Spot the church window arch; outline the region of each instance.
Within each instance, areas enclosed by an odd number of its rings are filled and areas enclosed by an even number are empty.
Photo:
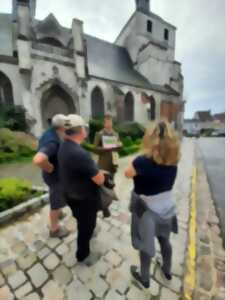
[[[134,121],[134,98],[132,93],[130,92],[128,92],[125,97],[124,102],[124,120],[127,121]]]
[[[150,96],[149,99],[150,106],[149,113],[149,118],[152,122],[153,121],[156,119],[156,102],[154,97],[152,96]]]
[[[13,92],[12,85],[10,80],[4,73],[0,71],[0,104],[2,104],[13,105],[14,101],[13,100]]]
[[[100,118],[104,116],[104,97],[101,89],[97,86],[93,89],[93,90],[91,94],[91,106],[92,118]]]
[[[168,29],[164,29],[164,38],[167,42],[169,39],[169,30]]]
[[[150,33],[152,33],[153,28],[153,24],[151,20],[148,20],[147,23],[147,31]]]

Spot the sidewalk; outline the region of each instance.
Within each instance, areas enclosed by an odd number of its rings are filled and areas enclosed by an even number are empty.
[[[130,158],[121,160],[120,171],[117,177],[117,192],[120,199],[120,203],[114,203],[112,209],[112,218],[104,221],[100,215],[98,222],[101,230],[92,242],[93,251],[100,252],[103,257],[90,268],[77,264],[74,255],[75,251],[76,225],[69,212],[65,222],[68,229],[72,230],[72,234],[63,241],[56,239],[48,239],[46,224],[48,220],[48,206],[43,208],[35,214],[27,216],[11,225],[0,230],[0,300],[7,300],[16,299],[37,300],[41,299],[48,300],[90,300],[94,299],[119,300],[180,300],[184,271],[184,264],[187,241],[187,234],[189,214],[189,197],[191,182],[191,176],[194,158],[194,143],[190,140],[184,139],[182,160],[179,166],[179,173],[174,192],[177,201],[179,224],[179,235],[172,236],[173,250],[173,281],[169,284],[163,281],[158,268],[154,261],[151,267],[152,278],[151,288],[147,293],[141,290],[133,284],[129,271],[130,265],[138,262],[137,252],[131,248],[130,233],[130,216],[128,212],[129,197],[132,186],[132,182],[124,178],[123,173]]]
[[[207,178],[206,170],[199,152],[198,153],[197,165],[198,169],[197,194],[197,252],[196,285],[193,300],[225,300],[225,251],[223,247],[223,242],[221,236],[220,226],[210,188]]]

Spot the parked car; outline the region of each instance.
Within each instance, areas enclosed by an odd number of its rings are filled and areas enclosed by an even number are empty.
[[[211,135],[213,137],[225,137],[225,130],[214,130]]]
[[[199,138],[200,137],[200,133],[198,129],[191,129],[187,130],[187,129],[183,131],[184,136],[189,137],[195,137]]]

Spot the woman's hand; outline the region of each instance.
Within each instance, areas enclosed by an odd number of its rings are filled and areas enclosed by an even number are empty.
[[[135,169],[132,163],[131,163],[125,171],[125,177],[130,178],[132,178],[136,176],[137,174]]]

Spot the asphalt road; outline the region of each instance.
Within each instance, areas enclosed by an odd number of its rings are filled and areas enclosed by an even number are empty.
[[[208,175],[209,182],[213,198],[216,204],[216,205],[220,220],[224,244],[225,246],[225,138],[200,138],[198,141],[203,157]]]

